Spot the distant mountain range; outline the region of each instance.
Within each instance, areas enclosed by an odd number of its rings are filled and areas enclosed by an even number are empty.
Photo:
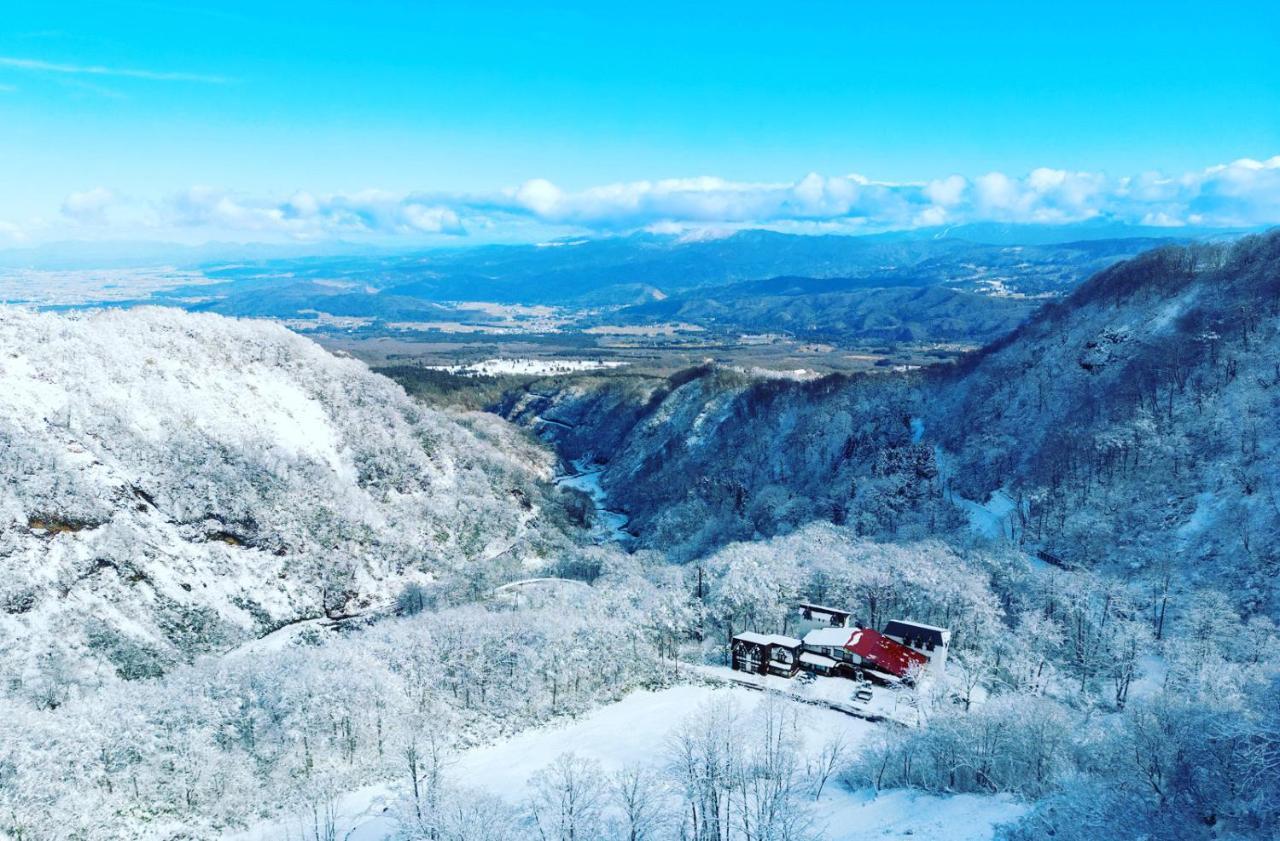
[[[948,235],[811,236],[745,230],[725,238],[694,240],[644,234],[634,236],[537,245],[493,246],[402,255],[264,260],[203,267],[207,276],[225,281],[229,307],[244,283],[284,277],[291,283],[346,281],[370,287],[373,294],[436,301],[482,300],[513,303],[579,306],[624,305],[670,296],[696,289],[784,276],[850,279],[846,287],[918,286],[970,280],[995,272],[1021,290],[1029,281],[1035,293],[1073,283],[1102,265],[1173,238],[1130,237],[1038,245],[986,244]],[[382,308],[371,304],[371,314]]]
[[[470,322],[477,313],[455,306],[459,302],[550,305],[590,313],[580,326],[630,326],[679,321],[718,331],[782,330],[799,336],[849,340],[989,341],[1018,325],[1046,299],[1064,294],[1091,274],[1145,250],[1194,238],[1231,238],[1234,232],[1146,228],[1098,222],[1065,226],[977,225],[860,236],[807,236],[748,229],[725,237],[696,239],[653,234],[520,245],[490,245],[400,253],[353,247],[347,253],[299,254],[284,246],[241,246],[236,260],[210,257],[236,248],[216,245],[147,252],[202,275],[209,282],[148,294],[123,304],[154,303],[227,315],[316,320],[322,314],[366,320],[376,332],[381,324],[404,322]],[[131,246],[118,244],[92,251],[102,263],[125,260]]]
[[[493,245],[461,239],[454,245],[427,248],[405,244],[365,243],[338,240],[326,242],[207,242],[198,244],[131,240],[63,241],[0,249],[0,269],[79,269],[170,266],[189,269],[211,264],[340,257],[385,258],[408,255],[416,258],[451,257],[484,249],[492,254],[563,247],[577,243],[612,244],[646,242],[688,242],[680,237],[644,233],[595,239],[571,238],[541,244]],[[1106,239],[1206,239],[1250,233],[1261,229],[1177,228],[1132,225],[1103,218],[1068,224],[1034,224],[982,223],[887,232],[853,236],[803,237],[865,243],[953,239],[992,245],[1044,245]],[[727,242],[743,236],[789,236],[765,231],[746,230],[730,236],[702,239],[702,243]]]

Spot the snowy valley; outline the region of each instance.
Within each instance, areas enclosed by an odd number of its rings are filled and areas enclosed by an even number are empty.
[[[399,0],[46,0],[2,4],[0,56],[0,841],[1280,841],[1280,1],[984,3],[410,2]]]
[[[823,841],[906,839],[1264,838],[1280,820],[1280,662],[1276,461],[1280,342],[1280,233],[1226,244],[1163,249],[1109,268],[985,349],[933,369],[816,377],[710,363],[669,373],[631,365],[503,366],[433,372],[490,397],[485,413],[450,404],[449,389],[417,400],[393,380],[273,323],[150,307],[57,313],[10,307],[0,313],[0,838],[288,841]],[[888,675],[858,643],[905,620],[923,635],[890,642],[929,666]],[[835,633],[813,635],[813,605],[833,605]],[[780,646],[782,675],[738,645]]]

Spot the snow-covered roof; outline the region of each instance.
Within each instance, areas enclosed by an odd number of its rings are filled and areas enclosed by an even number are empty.
[[[798,606],[802,609],[814,610],[834,614],[851,615],[852,611],[845,609],[832,607],[811,603],[802,603]]]
[[[892,620],[889,624],[897,623],[919,629],[943,632],[948,632],[948,629],[943,628],[911,620],[899,620]]]
[[[897,638],[920,638],[930,640],[936,645],[948,646],[952,633],[947,629],[908,620],[892,620],[886,624],[884,631],[886,636]]]
[[[801,645],[801,641],[787,636],[772,634],[762,634],[754,632],[744,632],[734,636],[733,640],[739,640],[750,643],[760,645],[773,645],[793,648]]]
[[[844,647],[849,641],[852,635],[858,632],[845,628],[820,628],[808,632],[804,638],[804,645],[819,647]]]
[[[812,652],[802,652],[799,658],[800,662],[824,668],[831,668],[837,665],[837,661],[823,655]]]
[[[927,657],[871,629],[861,629],[853,634],[845,647],[861,658],[864,665],[901,677],[908,675],[912,669],[925,665],[928,661]]]

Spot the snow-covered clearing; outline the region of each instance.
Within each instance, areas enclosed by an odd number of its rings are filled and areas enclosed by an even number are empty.
[[[1003,489],[997,489],[984,504],[956,495],[952,497],[956,505],[966,512],[972,530],[994,540],[1013,537],[1013,526],[1012,519],[1016,512],[1017,504]]]
[[[952,492],[948,493],[949,500],[966,513],[972,531],[994,541],[1006,538],[1012,539],[1015,534],[1014,518],[1017,513],[1017,502],[1002,488],[994,491],[986,502],[981,503],[961,496]],[[949,455],[940,446],[934,445],[935,461],[939,469],[939,478],[944,488],[948,485],[951,472]],[[925,438],[926,424],[922,418],[914,417],[909,420],[913,444],[920,444]]]
[[[755,379],[776,380],[791,380],[802,382],[815,380],[823,376],[820,372],[804,368],[794,369],[773,369],[756,366],[729,366],[731,370],[738,371]]]
[[[878,794],[868,789],[856,792],[837,790],[822,798],[821,807],[825,813],[828,841],[892,841],[896,839],[920,839],[924,841],[987,841],[993,837],[996,826],[1018,820],[1028,809],[1008,796],[984,796],[965,794],[941,797],[908,790],[885,791]]]
[[[1223,507],[1222,502],[1213,491],[1207,490],[1195,495],[1196,506],[1192,514],[1176,531],[1176,535],[1183,544],[1187,544],[1213,526],[1216,522]]]
[[[726,666],[697,665],[691,667],[698,675],[714,680],[758,687],[771,693],[783,695],[805,704],[828,707],[833,711],[870,720],[886,719],[910,726],[915,726],[919,718],[915,704],[916,692],[909,690],[896,690],[885,687],[869,687],[873,697],[868,701],[860,701],[854,697],[854,691],[866,687],[844,678],[817,676],[810,682],[774,675],[762,675],[736,671]]]
[[[616,368],[624,366],[628,363],[612,360],[537,359],[529,358],[495,358],[473,363],[456,365],[426,366],[429,370],[439,370],[464,376],[525,375],[537,376]]]
[[[910,427],[912,434],[912,444],[918,444],[922,440],[925,430],[925,425],[923,419],[916,417],[910,418]]]
[[[1162,691],[1168,679],[1169,666],[1163,657],[1153,652],[1140,657],[1138,663],[1138,673],[1131,686],[1129,696],[1131,700],[1158,698]]]
[[[598,761],[606,774],[629,764],[661,764],[668,737],[684,718],[709,701],[730,698],[744,713],[752,711],[767,695],[745,688],[683,685],[659,691],[639,691],[570,723],[528,731],[507,740],[463,752],[452,765],[449,774],[455,783],[517,803],[529,795],[529,778],[566,751]],[[832,841],[911,838],[983,841],[992,837],[995,825],[1017,819],[1027,808],[1009,798],[973,796],[938,797],[914,792],[847,791],[835,783],[828,785],[815,809],[823,837]],[[339,799],[337,806],[337,837],[357,841],[391,841],[396,834],[394,785],[382,784],[355,791]],[[797,704],[805,750],[815,751],[834,734],[842,732],[850,748],[855,748],[880,726],[833,711]],[[274,841],[301,835],[297,819],[263,824],[248,832],[227,837],[236,841]]]

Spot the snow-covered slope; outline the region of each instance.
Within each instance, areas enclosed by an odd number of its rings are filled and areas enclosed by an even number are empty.
[[[517,564],[561,537],[546,523],[553,463],[549,455],[493,416],[442,413],[416,406],[395,384],[274,325],[158,309],[63,315],[0,308],[0,599],[0,666],[34,685],[67,671],[146,676],[202,652],[220,652],[300,617],[354,614],[389,599],[405,580],[439,578],[464,567],[481,578],[497,564]]]
[[[513,737],[469,750],[450,760],[448,774],[451,782],[470,792],[494,796],[518,805],[531,795],[530,779],[564,752],[598,764],[601,771],[612,775],[628,767],[661,767],[679,723],[709,703],[731,704],[745,716],[759,709],[767,696],[743,687],[716,688],[706,685],[682,685],[657,691],[636,691],[617,703],[600,708],[574,721],[526,731]],[[811,811],[812,837],[832,841],[899,841],[914,838],[944,838],[948,841],[989,841],[998,825],[1018,819],[1028,807],[1006,796],[959,795],[943,797],[905,790],[876,793],[871,790],[852,791],[834,779],[807,808]],[[401,824],[396,820],[398,795],[394,785],[378,784],[342,795],[334,804],[336,835],[354,841],[388,841],[403,837]],[[825,743],[837,735],[850,750],[856,750],[882,727],[826,709],[781,701],[783,709],[794,711],[799,749],[816,756]],[[295,815],[258,824],[246,832],[229,835],[226,841],[265,841],[305,834],[307,816]],[[530,827],[528,838],[537,837]]]
[[[1275,587],[1276,547],[1280,545],[1280,510],[1275,462],[1280,449],[1280,365],[1280,230],[1229,244],[1160,249],[1101,272],[1074,292],[939,381],[932,400],[922,404],[928,436],[954,455],[954,489],[979,501],[1001,488],[1027,512],[1018,525],[1018,538],[1070,564],[1138,571],[1174,567],[1185,584],[1227,588],[1249,610],[1280,611],[1280,591]]]

